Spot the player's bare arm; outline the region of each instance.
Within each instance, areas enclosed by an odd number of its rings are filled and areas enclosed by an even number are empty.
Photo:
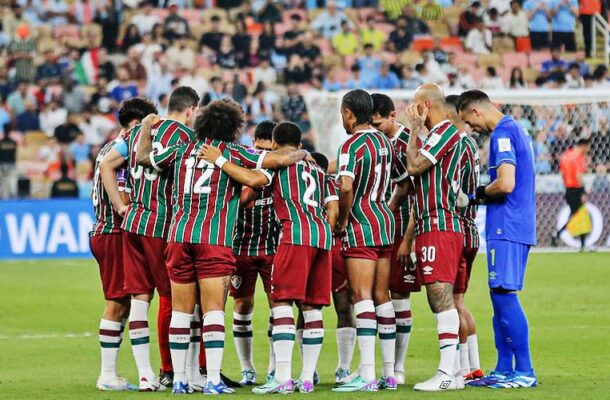
[[[354,195],[353,188],[353,178],[349,176],[340,176],[339,183],[339,213],[337,221],[334,227],[335,234],[339,236],[343,235],[347,227],[350,214],[353,202]]]
[[[333,160],[329,162],[329,163],[327,171],[329,174],[333,175],[337,173],[337,160]]]
[[[333,227],[335,226],[338,219],[339,211],[339,202],[335,200],[336,201],[331,201],[326,204],[327,220],[330,226]]]
[[[413,186],[410,179],[409,180],[407,176],[403,181],[397,182],[392,193],[388,206],[393,213],[399,211],[400,207],[406,200],[408,196],[413,190]]]
[[[515,165],[508,163],[502,163],[497,169],[497,177],[495,180],[485,187],[484,191],[486,197],[495,198],[501,198],[513,192],[515,185],[515,175],[516,169]]]
[[[142,124],[137,147],[136,152],[136,157],[137,163],[144,166],[151,167],[152,165],[150,158],[152,150],[152,139],[151,134],[152,128],[160,119],[159,115],[154,114],[150,114],[142,120]]]
[[[415,226],[415,222],[413,209],[410,210],[409,220],[406,231],[400,246],[397,253],[397,257],[401,264],[401,265],[406,266],[412,260],[411,253],[413,253],[414,238]]]
[[[118,188],[116,170],[125,164],[125,160],[117,150],[113,148],[105,156],[100,163],[100,174],[104,188],[108,194],[113,207],[119,215],[124,216],[128,206],[124,200]]]
[[[417,104],[413,103],[408,106],[406,110],[406,114],[410,124],[412,133],[409,138],[407,149],[407,170],[410,176],[419,176],[433,165],[431,161],[424,156],[419,151],[418,140],[418,134],[424,126],[428,111],[425,107],[421,113],[418,110]]]
[[[217,166],[234,180],[242,184],[255,188],[263,187],[270,183],[269,177],[263,173],[259,171],[252,170],[242,167],[230,162],[222,156],[221,150],[213,146],[203,145],[200,151],[200,157],[207,161],[216,165]]]

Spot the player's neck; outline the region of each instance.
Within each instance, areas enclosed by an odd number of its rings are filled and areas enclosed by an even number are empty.
[[[168,120],[172,120],[180,123],[184,125],[186,125],[186,117],[183,113],[169,112],[166,118]]]
[[[357,132],[370,130],[372,129],[370,125],[368,124],[357,124],[359,125],[355,125],[352,130],[353,133],[357,133]]]
[[[402,130],[403,126],[401,124],[394,122],[392,129],[392,133],[393,132],[390,137],[392,139],[397,136],[399,135]]]
[[[490,114],[489,113],[489,118],[487,120],[487,124],[489,131],[489,132],[493,132],[500,121],[504,118],[504,114],[503,114],[498,110],[494,108]]]

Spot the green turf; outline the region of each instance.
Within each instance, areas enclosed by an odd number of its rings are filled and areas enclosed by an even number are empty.
[[[610,381],[610,347],[606,341],[610,329],[610,312],[607,285],[610,280],[609,254],[533,254],[531,258],[526,287],[522,300],[530,321],[533,359],[541,386],[535,389],[504,391],[468,388],[464,391],[436,394],[415,393],[411,388],[414,383],[429,377],[437,364],[438,348],[433,318],[421,293],[413,298],[414,329],[407,364],[407,386],[396,392],[357,395],[332,393],[327,385],[320,386],[313,396],[324,399],[366,397],[469,399],[610,399],[610,391],[607,386]],[[99,353],[96,333],[102,306],[99,280],[94,262],[87,260],[0,262],[0,399],[85,399],[168,398],[170,393],[139,394],[135,393],[99,393],[94,388],[99,366]],[[479,340],[483,368],[493,368],[495,360],[491,324],[491,308],[486,290],[484,258],[479,256],[467,301],[479,324]],[[319,367],[324,384],[331,382],[336,362],[334,311],[329,308],[324,311],[327,331]],[[261,372],[266,368],[267,347],[266,336],[267,312],[259,295],[255,316],[255,362]],[[239,375],[239,366],[228,327],[224,366],[225,373],[235,378]],[[136,373],[128,344],[126,340],[120,359],[120,372],[134,382]],[[255,397],[244,389],[233,397]],[[157,350],[153,347],[153,365],[158,366]],[[300,369],[298,360],[295,371]]]

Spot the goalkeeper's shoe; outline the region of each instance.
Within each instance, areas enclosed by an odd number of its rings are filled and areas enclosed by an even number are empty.
[[[338,392],[357,392],[361,391],[366,392],[376,392],[379,390],[376,379],[368,382],[358,375],[353,379],[345,384],[338,386],[334,387],[331,391]]]
[[[295,389],[294,382],[290,379],[283,383],[279,382],[275,377],[263,385],[256,387],[252,389],[252,393],[257,394],[271,394],[275,393],[284,394],[289,394],[294,393]]]
[[[510,374],[510,373],[499,371],[491,371],[488,375],[480,379],[468,382],[466,385],[476,387],[486,387],[492,385],[501,380],[505,380]]]
[[[532,369],[530,373],[525,374],[517,372],[511,374],[504,379],[499,380],[495,383],[488,386],[489,388],[498,389],[528,388],[534,387],[538,386],[538,382]]]
[[[125,378],[118,376],[108,379],[104,379],[100,376],[96,384],[96,388],[101,391],[127,391],[136,390],[139,388],[136,386],[128,383],[128,382]]]
[[[174,394],[189,394],[194,392],[194,390],[190,387],[188,383],[184,383],[179,381],[175,381],[174,383],[173,381],[172,392]]]
[[[212,382],[208,380],[206,387],[204,389],[204,395],[214,395],[227,394],[231,394],[235,393],[235,390],[227,386],[222,380],[217,384],[216,385],[212,383]]]
[[[173,381],[174,375],[172,371],[160,371],[160,374],[158,380],[160,386],[159,387],[158,391],[166,391],[164,390],[169,389],[173,388]]]

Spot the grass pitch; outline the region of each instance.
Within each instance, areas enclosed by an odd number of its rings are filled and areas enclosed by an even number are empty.
[[[324,310],[327,331],[319,367],[323,383],[311,397],[323,399],[381,398],[508,399],[610,399],[610,347],[606,341],[610,329],[610,301],[607,286],[610,281],[610,256],[606,254],[563,254],[533,254],[530,259],[526,288],[521,298],[530,322],[531,342],[534,364],[540,383],[538,388],[507,391],[469,388],[463,391],[436,394],[418,393],[412,390],[413,383],[429,378],[437,365],[438,347],[434,322],[423,293],[413,296],[414,327],[407,363],[407,385],[394,392],[358,394],[334,394],[330,390],[337,358],[335,338],[335,316],[332,307]],[[0,268],[0,399],[158,399],[171,397],[171,393],[101,393],[94,389],[99,370],[99,356],[97,329],[103,304],[97,268],[93,260],[54,260],[41,261],[1,262]],[[483,256],[479,256],[466,300],[478,322],[480,350],[483,368],[492,369],[496,363],[491,324],[491,306],[486,288],[486,270]],[[259,380],[263,380],[267,361],[266,327],[268,314],[263,297],[258,295],[254,322],[255,344],[255,363],[259,370]],[[235,379],[239,376],[239,366],[228,324],[224,364],[224,372]],[[130,351],[129,340],[124,340],[120,357],[120,372],[132,382],[136,382],[136,371]],[[159,365],[154,329],[152,329],[151,350],[154,368]],[[242,389],[232,398],[255,398],[248,389]],[[296,357],[295,373],[300,371],[300,360]],[[150,316],[156,315],[156,301]],[[352,368],[357,367],[357,352]],[[230,299],[227,310],[231,310],[232,304]]]

